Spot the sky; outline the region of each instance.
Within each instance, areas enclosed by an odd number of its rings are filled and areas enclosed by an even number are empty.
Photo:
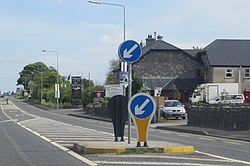
[[[56,67],[57,60],[55,52],[42,52],[43,49],[58,51],[59,72],[61,76],[76,75],[81,75],[85,78],[90,77],[98,85],[103,85],[105,81],[106,75],[109,70],[109,62],[117,57],[119,45],[123,42],[123,8],[115,6],[91,4],[86,0],[0,0],[0,88],[2,92],[9,91],[15,91],[16,87],[16,82],[23,67],[29,64],[37,62],[42,62],[49,66]],[[250,39],[250,12],[249,8],[250,4],[250,0],[139,0],[107,0],[99,2],[105,2],[125,5],[126,38],[145,43],[145,38],[155,32],[159,35],[163,36],[163,40],[180,48],[187,49],[192,49],[193,46],[204,47],[216,39]]]

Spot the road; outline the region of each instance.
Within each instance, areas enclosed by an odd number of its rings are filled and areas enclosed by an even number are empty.
[[[81,118],[71,117],[56,111],[47,111],[39,109],[22,102],[19,100],[12,101],[18,106],[14,109],[8,109],[6,106],[2,113],[6,115],[2,117],[0,127],[13,133],[20,133],[20,135],[24,135],[28,139],[19,139],[23,137],[16,137],[15,143],[20,142],[21,146],[25,146],[24,140],[35,138],[39,143],[30,146],[35,147],[43,144],[44,152],[51,148],[58,152],[63,154],[70,158],[75,156],[68,154],[67,151],[72,152],[70,149],[75,141],[94,140],[98,141],[103,140],[114,141],[112,123]],[[204,136],[153,129],[149,129],[149,140],[154,140],[165,141],[195,146],[196,153],[192,154],[166,154],[129,155],[84,155],[83,157],[101,165],[181,165],[246,165],[250,165],[250,143],[248,142]],[[135,129],[132,126],[132,138],[136,137]],[[73,162],[83,162],[77,158],[74,158]],[[62,157],[59,155],[55,155],[55,160]],[[62,147],[67,148],[64,152]],[[54,158],[54,155],[48,157]],[[32,148],[36,150],[40,148]],[[27,159],[27,154],[24,155]],[[48,160],[48,163],[53,163]]]
[[[0,109],[0,147],[1,151],[0,158],[0,166],[34,166],[38,165],[55,166],[63,166],[88,165],[80,160],[76,160],[75,157],[67,153],[61,149],[49,143],[43,139],[41,139],[26,129],[21,126],[21,123],[31,117],[20,112],[16,109],[6,109],[6,106],[3,105],[4,110]],[[8,115],[13,115],[12,118]]]

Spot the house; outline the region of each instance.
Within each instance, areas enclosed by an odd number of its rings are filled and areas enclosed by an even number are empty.
[[[221,39],[217,39],[207,46],[201,52],[196,55],[201,57],[204,67],[204,81],[207,83],[239,83],[239,92],[245,95],[246,101],[250,103],[250,40],[237,40]]]
[[[149,35],[146,41],[146,46],[142,48],[142,56],[137,62],[133,63],[133,78],[137,77],[141,78],[147,87],[150,88],[151,93],[153,94],[155,90],[161,89],[161,96],[172,98],[174,93],[178,92],[181,95],[177,98],[183,102],[188,102],[191,95],[193,91],[197,85],[203,82],[203,63],[197,54],[199,52],[196,50],[183,50],[177,47],[162,40],[162,38],[157,39]]]

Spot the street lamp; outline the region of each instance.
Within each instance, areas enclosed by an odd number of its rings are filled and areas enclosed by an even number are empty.
[[[102,2],[90,0],[87,2],[100,5],[107,5],[121,7],[123,8],[123,20],[124,36],[124,43],[126,39],[125,34],[126,34],[125,31],[126,28],[125,27],[126,23],[125,25],[125,6],[121,4],[112,3]],[[132,65],[130,62],[129,67],[129,86],[128,95],[128,99],[130,99],[132,95]],[[128,144],[130,144],[131,136],[131,118],[129,114],[128,116]],[[122,71],[126,72],[127,70],[127,62],[122,62],[121,65],[121,71]],[[125,93],[125,86],[124,88],[124,95]]]
[[[59,77],[58,62],[58,51],[50,50],[42,50],[42,52],[47,52],[56,53],[57,59],[57,78],[56,91],[56,95],[57,103],[56,108],[58,111],[59,107],[59,93],[60,95],[59,89],[60,85],[59,87]]]
[[[125,16],[125,6],[121,4],[112,3],[102,2],[90,0],[87,2],[94,4],[103,5],[107,5],[121,7],[123,8],[123,32],[124,30],[123,35],[124,41],[126,40],[126,36],[125,38],[126,33],[125,30],[126,32],[125,24],[126,26],[125,21],[126,21]],[[127,62],[122,62],[121,67],[121,71],[125,71],[126,73],[127,69]]]
[[[125,40],[125,6],[124,5],[112,3],[102,2],[89,0],[88,2],[91,3],[101,5],[105,5],[116,6],[124,8],[123,9],[123,21],[124,35],[124,42]]]

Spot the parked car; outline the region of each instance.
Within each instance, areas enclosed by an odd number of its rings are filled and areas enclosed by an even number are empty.
[[[229,104],[234,103],[244,103],[245,99],[243,94],[229,94],[225,96],[223,100],[223,97],[221,95],[216,97],[208,102],[210,104],[216,104],[225,103]]]
[[[176,100],[165,100],[164,107],[162,109],[163,113],[163,117],[166,118],[174,118],[178,119],[179,118],[186,119],[187,116],[186,111],[183,104],[180,101]]]

